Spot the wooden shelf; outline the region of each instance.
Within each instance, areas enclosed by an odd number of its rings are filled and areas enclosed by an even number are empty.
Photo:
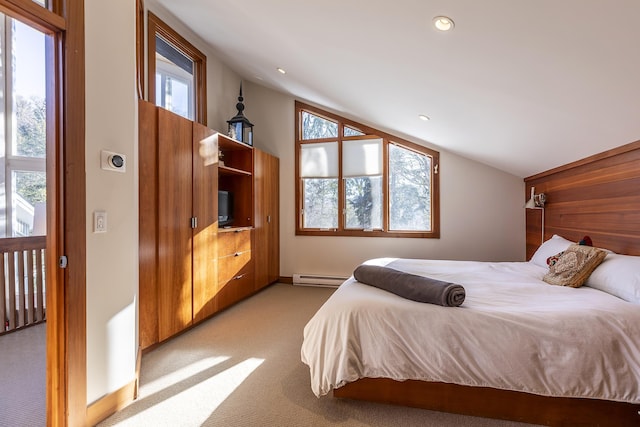
[[[239,232],[242,231],[251,230],[254,228],[251,226],[243,226],[239,227],[235,226],[236,227],[232,226],[228,227],[220,227],[218,230],[219,233]]]
[[[221,153],[220,159],[225,165],[219,164],[219,172],[220,176],[252,176],[253,166],[252,157],[253,159],[253,147],[234,140],[218,132],[218,146]]]
[[[230,167],[223,165],[219,165],[219,174],[222,175],[233,175],[246,176],[250,176],[253,174],[249,171],[247,171],[235,168]]]
[[[218,141],[219,149],[223,151],[227,151],[246,150],[251,151],[253,147],[235,140],[221,133],[218,133]]]

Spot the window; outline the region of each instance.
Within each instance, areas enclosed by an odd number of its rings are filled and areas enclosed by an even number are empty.
[[[0,237],[19,237],[46,234],[46,146],[47,140],[46,65],[46,35],[31,27],[7,16],[0,14],[0,51],[10,53],[5,55],[6,62],[0,65],[0,83],[2,98],[0,109],[2,116],[4,143],[0,151],[4,172],[0,177],[2,181],[3,195],[0,200],[2,228],[0,226]]]
[[[438,152],[302,103],[296,102],[296,219],[296,235],[376,236],[381,237],[439,237]]]
[[[153,14],[149,11],[148,20],[148,67],[149,101],[186,118],[206,125],[206,56]]]

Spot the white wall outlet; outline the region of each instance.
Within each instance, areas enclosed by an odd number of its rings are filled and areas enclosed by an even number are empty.
[[[107,215],[106,211],[94,211],[94,233],[106,233],[107,231]]]
[[[103,150],[101,152],[101,167],[103,170],[114,171],[123,173],[126,172],[126,155],[109,151]]]

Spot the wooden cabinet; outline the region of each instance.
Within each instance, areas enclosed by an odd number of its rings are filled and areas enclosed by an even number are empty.
[[[214,131],[147,102],[139,101],[140,192],[139,196],[140,258],[139,289],[140,305],[140,344],[143,349],[166,339],[214,313],[216,309],[217,279],[217,162],[208,162],[200,155],[203,141],[211,145],[210,150],[217,154],[217,141]]]
[[[279,159],[261,150],[254,149],[254,211],[255,243],[254,248],[255,270],[255,283],[256,289],[260,289],[278,280],[279,274]]]
[[[167,339],[276,281],[279,275],[278,224],[278,159],[147,102],[139,101],[139,196],[140,264],[139,303],[140,346],[144,349]],[[233,194],[233,222],[227,227],[219,228],[218,189]]]
[[[220,288],[218,296],[218,308],[222,309],[244,298],[254,292],[255,288],[254,284],[253,235],[253,225],[254,221],[253,210],[254,202],[253,191],[253,171],[254,167],[253,148],[220,134],[219,139],[220,158],[219,171],[219,189],[227,191],[232,195],[233,205],[233,220],[231,224],[219,229],[218,238],[218,261],[219,269],[218,280]]]

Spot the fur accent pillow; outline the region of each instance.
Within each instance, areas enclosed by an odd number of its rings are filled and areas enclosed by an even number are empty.
[[[549,271],[542,279],[546,282],[553,285],[575,287],[580,287],[587,279],[593,270],[603,261],[607,254],[606,252],[600,249],[584,245],[573,244],[561,254],[553,265],[550,266]]]

